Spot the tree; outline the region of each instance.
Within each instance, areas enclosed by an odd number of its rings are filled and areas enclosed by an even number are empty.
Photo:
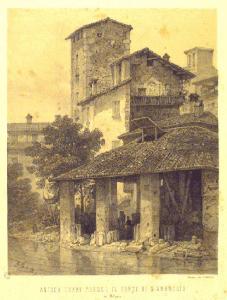
[[[32,192],[31,182],[29,178],[22,178],[23,174],[23,168],[22,164],[18,163],[8,163],[7,172],[7,182],[8,204],[8,213],[9,221],[17,221],[22,220],[27,217],[31,215],[37,209],[38,205],[38,197],[39,199],[38,193]]]
[[[56,116],[55,121],[47,127],[43,129],[44,138],[44,142],[36,142],[25,150],[27,155],[33,158],[31,167],[29,167],[29,171],[35,174],[39,179],[37,183],[40,188],[44,187],[45,178],[46,179],[51,176],[57,176],[61,174],[86,163],[94,157],[104,143],[103,134],[97,129],[91,131],[87,128],[83,129],[82,125],[77,122],[73,122],[73,120],[67,116]]]

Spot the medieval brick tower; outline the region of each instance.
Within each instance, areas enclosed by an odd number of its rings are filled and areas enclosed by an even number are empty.
[[[77,117],[81,118],[78,102],[96,94],[100,93],[112,85],[112,77],[110,65],[112,62],[121,57],[130,53],[130,32],[133,28],[130,26],[108,18],[97,22],[86,25],[78,29],[66,38],[71,40],[71,115],[74,119]]]

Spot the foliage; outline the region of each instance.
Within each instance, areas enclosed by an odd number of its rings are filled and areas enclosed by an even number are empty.
[[[62,173],[66,172],[83,164],[86,163],[94,157],[104,143],[103,134],[97,129],[91,131],[87,128],[83,129],[82,125],[77,122],[73,122],[73,120],[67,116],[56,116],[55,122],[43,129],[44,138],[44,142],[36,142],[30,147],[26,148],[26,155],[33,157],[32,165],[28,170],[39,178],[38,186],[43,188],[45,179],[51,176],[56,176]]]
[[[46,204],[44,203],[40,208],[38,211],[38,216],[39,225],[46,227],[50,226],[57,225],[59,226],[60,222],[60,214],[59,207],[56,205],[52,205]]]
[[[32,192],[31,182],[29,178],[22,178],[23,174],[23,168],[22,164],[18,163],[9,163],[7,170],[7,176],[8,180],[7,181],[8,203],[8,213],[9,221],[18,221],[23,219],[29,216],[37,210],[38,204],[38,197],[39,199],[38,193]]]

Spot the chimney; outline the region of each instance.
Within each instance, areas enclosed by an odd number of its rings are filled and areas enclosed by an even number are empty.
[[[194,105],[194,115],[197,117],[201,117],[203,115],[204,111],[204,105],[202,100],[199,100],[195,102]]]
[[[163,58],[164,60],[169,62],[170,58],[170,57],[166,52],[163,56]]]
[[[33,117],[29,114],[28,113],[26,117],[27,123],[27,124],[31,124],[32,123],[32,119]]]

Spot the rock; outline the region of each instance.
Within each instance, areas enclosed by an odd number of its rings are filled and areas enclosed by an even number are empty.
[[[85,245],[90,243],[90,239],[83,236],[82,236],[78,238],[78,241],[80,245]]]
[[[140,252],[144,249],[143,245],[133,245],[131,244],[125,247],[126,252],[127,251],[135,253]]]
[[[105,233],[103,232],[97,232],[96,237],[96,245],[99,246],[103,246],[104,245],[106,240],[105,237]]]

